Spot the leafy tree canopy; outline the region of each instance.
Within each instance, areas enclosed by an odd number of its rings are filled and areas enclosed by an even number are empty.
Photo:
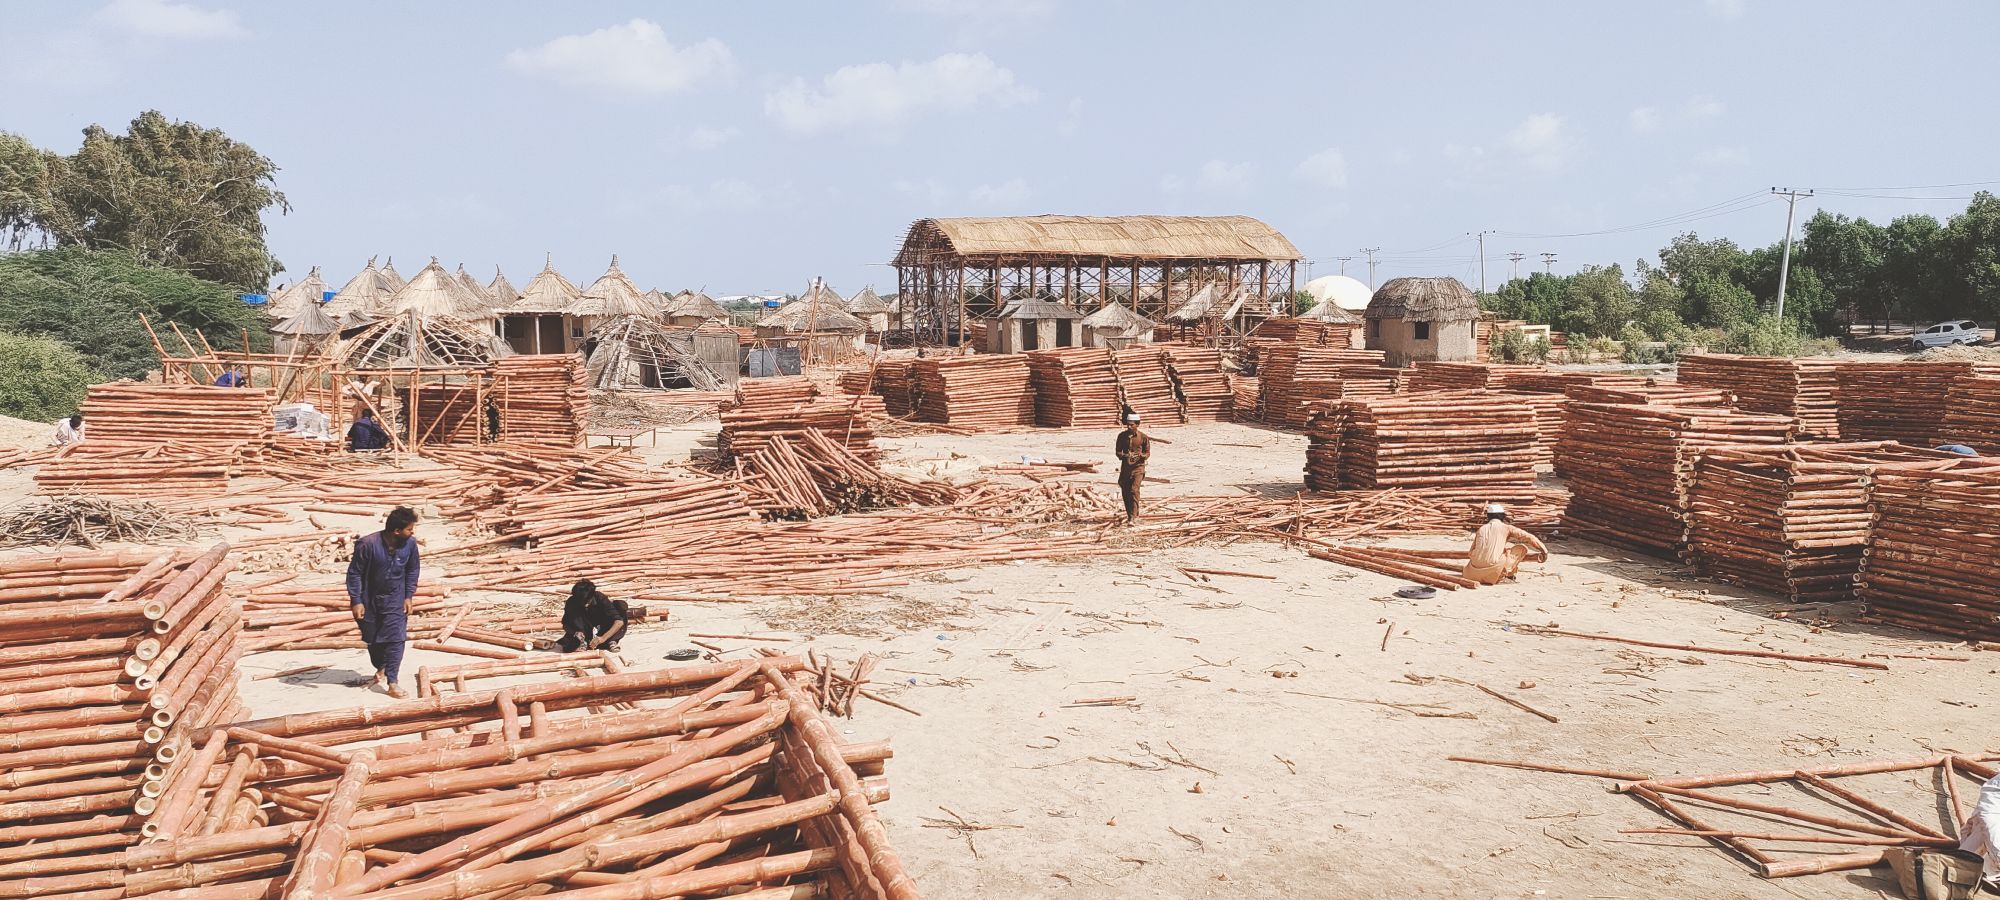
[[[270,336],[262,316],[241,301],[232,287],[200,279],[187,273],[145,265],[128,253],[70,248],[0,255],[0,330],[44,334],[60,340],[81,353],[90,368],[108,378],[139,378],[160,363],[138,314],[144,313],[153,323],[169,353],[184,353],[167,322],[177,323],[199,347],[198,330],[215,347],[241,348],[243,332],[249,331],[253,349],[268,349]]]
[[[82,356],[62,342],[46,336],[0,331],[0,414],[35,421],[51,421],[76,412],[90,384],[98,380]]]

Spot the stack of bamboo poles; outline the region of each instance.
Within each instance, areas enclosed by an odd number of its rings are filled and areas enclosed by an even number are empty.
[[[885,743],[845,745],[793,678],[807,671],[795,656],[531,682],[502,688],[447,693],[379,706],[257,719],[215,731],[196,762],[210,779],[181,795],[155,842],[103,859],[106,869],[78,872],[64,890],[119,890],[124,897],[173,888],[206,898],[370,896],[436,898],[558,893],[631,898],[726,894],[796,898],[824,896],[913,900],[917,895],[871,806],[889,794],[880,773],[891,752]]]
[[[1546,373],[1545,367],[1536,365],[1472,362],[1416,361],[1412,367],[1407,388],[1410,392],[1481,390],[1520,390],[1524,381],[1530,382]]]
[[[1874,517],[1860,577],[1860,595],[1867,613],[1876,620],[1970,640],[2000,641],[2000,569],[1993,564],[2000,555],[2000,467],[1984,459],[1966,459],[1925,466],[1884,467],[1878,472],[1873,489]]]
[[[875,442],[875,422],[887,416],[881,398],[873,395],[856,395],[843,398],[826,398],[813,402],[784,405],[756,403],[723,412],[717,447],[725,460],[751,455],[775,439],[800,439],[808,431],[816,430],[838,441],[854,454],[870,461],[879,459],[879,450]]]
[[[1255,422],[1262,421],[1260,406],[1262,392],[1260,379],[1254,376],[1235,375],[1227,376],[1231,400],[1230,405],[1231,415],[1234,420],[1244,422]]]
[[[1313,557],[1443,590],[1478,587],[1480,583],[1463,575],[1470,551],[1400,548],[1375,545],[1370,546],[1310,547],[1307,552]]]
[[[1868,868],[1882,864],[1885,848],[1902,847],[1939,850],[1955,848],[1960,841],[1950,831],[1966,820],[1971,810],[1959,800],[1962,794],[1976,797],[1978,783],[2000,774],[1991,757],[1947,756],[1886,760],[1807,769],[1782,766],[1773,770],[1667,778],[1647,778],[1618,773],[1576,772],[1594,775],[1610,774],[1624,782],[1615,789],[1636,798],[1665,814],[1682,827],[1624,829],[1625,833],[1700,837],[1738,855],[1763,878],[1780,878]],[[1897,776],[1890,789],[1871,799],[1851,780],[1893,773]],[[1777,805],[1772,785],[1790,785],[1781,795],[1809,801],[1811,808]],[[1916,792],[1925,802],[1899,810],[1892,804]],[[1940,815],[1929,790],[1937,784],[1947,807]],[[1722,792],[1722,788],[1755,786],[1747,796]],[[1522,765],[1513,761],[1463,760],[1501,765]],[[1790,826],[1790,831],[1771,832],[1774,822]],[[1776,857],[1783,847],[1795,853],[1789,858]],[[1925,786],[1920,793],[1906,789],[1910,784]],[[1843,852],[1830,852],[1840,846],[1861,848]]]
[[[1019,354],[921,358],[913,366],[913,404],[918,420],[965,427],[995,429],[1034,425],[1037,409],[1027,361]]]
[[[1953,380],[1943,424],[1937,437],[1940,443],[1955,443],[1971,447],[1983,454],[2000,454],[2000,377],[1970,373]]]
[[[418,388],[417,419],[416,426],[425,443],[478,443],[485,432],[485,413],[479,406],[479,396],[469,385],[425,384]]]
[[[1101,347],[1031,351],[1025,355],[1029,367],[1035,407],[1035,424],[1042,427],[1110,427],[1118,424],[1120,409],[1118,378],[1109,352]]]
[[[1223,370],[1221,350],[1173,344],[1163,346],[1166,366],[1181,408],[1183,422],[1212,422],[1229,421],[1232,417],[1232,393],[1228,377]]]
[[[1166,358],[1163,349],[1149,344],[1138,344],[1108,351],[1116,377],[1119,397],[1124,406],[1139,414],[1145,421],[1162,424],[1183,423],[1181,405],[1174,392],[1172,381],[1166,367]]]
[[[809,379],[802,377],[779,377],[775,378],[745,379],[739,382],[734,401],[730,408],[739,409],[762,407],[789,407],[811,402],[819,396],[818,386]]]
[[[1844,439],[1860,441],[1891,440],[1914,446],[1932,445],[1943,429],[1952,386],[1956,378],[1973,373],[1970,362],[1922,362],[1854,363],[1840,363],[1837,374],[1839,435]]]
[[[580,353],[506,356],[495,364],[497,404],[501,414],[501,435],[508,440],[524,441],[562,447],[575,447],[584,445],[590,405],[585,367]]]
[[[121,447],[156,447],[170,442],[204,449],[215,457],[227,460],[234,475],[260,475],[263,458],[272,438],[272,392],[261,388],[228,388],[178,384],[148,384],[123,381],[91,386],[80,409],[88,421],[89,438],[83,446],[93,453]]]
[[[1734,406],[1745,411],[1797,417],[1807,435],[1831,440],[1840,437],[1838,406],[1838,370],[1842,363],[1832,359],[1762,357],[1721,354],[1684,354],[1678,360],[1678,382],[1687,388],[1720,390],[1735,397]]]
[[[1504,395],[1481,391],[1443,392],[1342,402],[1310,424],[1306,479],[1309,490],[1329,491],[1344,488],[1403,488],[1470,501],[1524,501],[1534,497],[1535,429],[1532,411]]]
[[[875,366],[874,392],[883,398],[887,414],[897,418],[908,418],[914,410],[911,398],[913,369],[915,360],[910,359],[879,360]]]
[[[196,499],[227,491],[232,465],[228,456],[216,454],[208,448],[172,442],[141,446],[113,446],[92,440],[62,448],[53,459],[37,470],[33,479],[44,493],[82,492],[96,494],[141,495],[164,502],[179,499]]]
[[[1508,389],[1512,391],[1563,394],[1572,386],[1595,386],[1603,388],[1633,390],[1643,389],[1649,381],[1648,376],[1607,373],[1560,372],[1543,369],[1536,372],[1510,375]]]
[[[1564,524],[1586,537],[1674,558],[1685,548],[1689,529],[1689,501],[1696,462],[1704,449],[1735,444],[1776,445],[1789,442],[1796,432],[1797,421],[1788,417],[1743,413],[1727,409],[1653,405],[1570,402],[1569,425],[1557,450],[1557,470],[1567,472],[1572,498]]]
[[[753,507],[769,518],[802,519],[906,505],[949,505],[959,494],[949,482],[931,480],[919,481],[887,474],[877,465],[858,456],[817,430],[809,429],[799,439],[776,438],[754,452],[737,458],[737,473]]]
[[[1536,465],[1552,464],[1555,456],[1555,449],[1566,429],[1569,400],[1564,394],[1533,391],[1510,390],[1497,392],[1511,402],[1524,406],[1532,413],[1536,433],[1535,446]]]
[[[1256,340],[1359,349],[1361,345],[1362,326],[1358,323],[1339,323],[1316,319],[1305,319],[1287,316],[1275,316],[1262,321],[1251,331],[1250,338]]]
[[[157,818],[171,808],[165,799],[207,777],[194,758],[209,726],[238,716],[236,664],[241,653],[242,605],[225,594],[221,585],[230,568],[227,544],[203,552],[145,551],[41,555],[0,560],[0,767],[0,845],[6,848],[0,896],[32,896],[66,890],[63,874],[100,864],[154,829]]]
[[[1569,385],[1564,390],[1565,395],[1575,401],[1600,404],[1657,405],[1680,407],[1727,407],[1733,404],[1733,395],[1723,390],[1692,388],[1670,381],[1649,379],[1640,385],[1590,383]]]
[[[1383,366],[1384,353],[1374,351],[1281,344],[1265,348],[1259,361],[1260,419],[1267,424],[1288,427],[1304,426],[1312,411],[1307,407],[1316,402],[1323,405],[1353,396],[1377,396],[1394,392],[1397,382],[1396,371]]]
[[[1803,602],[1838,602],[1852,599],[1870,529],[1869,489],[1875,470],[1886,464],[1934,461],[1940,454],[1890,443],[1865,443],[1706,448],[1699,456],[1690,495],[1691,534],[1689,553],[1703,572]]]

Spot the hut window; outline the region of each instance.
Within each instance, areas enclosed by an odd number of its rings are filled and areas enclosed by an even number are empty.
[[[1416,340],[1429,340],[1431,336],[1431,323],[1423,321],[1413,322],[1413,338]]]

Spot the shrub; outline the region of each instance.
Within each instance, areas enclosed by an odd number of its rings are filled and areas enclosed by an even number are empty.
[[[1838,341],[1812,338],[1801,334],[1792,323],[1780,321],[1771,315],[1762,315],[1755,318],[1737,322],[1721,332],[1717,348],[1723,352],[1762,356],[1796,356],[1823,355],[1838,351]]]
[[[100,380],[76,350],[50,337],[0,331],[0,414],[35,421],[51,421],[75,413],[89,385]]]
[[[143,265],[123,252],[64,249],[0,255],[0,330],[51,335],[79,351],[91,368],[110,378],[140,378],[159,364],[151,339],[137,316],[144,312],[170,354],[186,354],[169,323],[175,323],[199,349],[201,336],[217,348],[241,348],[243,332],[248,331],[253,349],[266,350],[271,344],[263,316],[240,301],[234,289],[177,271]]]

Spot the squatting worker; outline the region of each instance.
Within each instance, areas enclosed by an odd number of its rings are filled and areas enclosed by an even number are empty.
[[[591,580],[580,580],[574,586],[566,602],[561,624],[565,633],[557,644],[563,652],[602,649],[618,652],[620,640],[627,630],[630,612],[626,601],[611,599],[597,589]]]
[[[414,536],[417,514],[407,507],[397,507],[388,514],[383,530],[357,540],[348,568],[346,582],[353,613],[376,673],[370,687],[384,688],[390,697],[401,699],[407,696],[399,684],[400,666],[404,655],[409,609],[419,581],[420,559]]]
[[[372,411],[364,409],[350,426],[347,436],[350,450],[355,451],[381,450],[389,447],[391,442],[387,432],[374,417]]]
[[[78,413],[56,422],[51,442],[54,447],[63,447],[84,441],[86,437],[84,415]]]
[[[1115,453],[1120,462],[1119,484],[1128,526],[1136,523],[1140,498],[1140,491],[1150,453],[1151,439],[1140,430],[1140,417],[1137,413],[1127,411],[1122,418],[1127,428],[1118,435],[1115,444]]]
[[[1468,560],[1463,572],[1464,576],[1484,584],[1494,584],[1515,575],[1522,561],[1531,557],[1537,561],[1546,561],[1549,553],[1543,542],[1532,534],[1511,524],[1504,505],[1491,504],[1486,507],[1487,522],[1475,532]]]

